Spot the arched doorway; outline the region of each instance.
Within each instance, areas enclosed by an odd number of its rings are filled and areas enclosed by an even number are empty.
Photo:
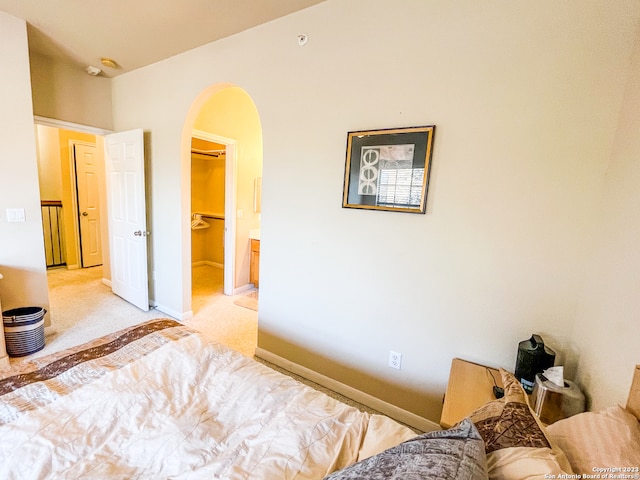
[[[260,229],[260,206],[259,192],[256,188],[262,176],[262,132],[257,109],[248,93],[239,87],[227,84],[216,84],[204,90],[194,101],[185,120],[182,137],[183,245],[183,295],[193,313],[191,295],[193,290],[192,273],[194,264],[204,263],[224,270],[224,294],[229,295],[238,294],[255,286],[250,282],[251,235]],[[191,227],[194,221],[208,223],[208,228],[195,229]],[[199,144],[200,149],[194,148],[195,141],[204,141],[209,143]],[[220,184],[220,169],[224,169],[223,180]],[[197,164],[194,158],[194,151],[198,152]],[[220,189],[225,190],[221,196]]]

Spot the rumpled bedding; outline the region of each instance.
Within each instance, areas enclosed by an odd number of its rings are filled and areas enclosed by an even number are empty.
[[[485,452],[483,440],[473,423],[467,418],[449,430],[433,431],[416,437],[401,444],[330,475],[324,480],[425,480],[444,479],[467,480],[484,480],[488,478]]]
[[[102,338],[82,346],[19,365],[0,375],[0,479],[279,479],[321,479],[331,473],[416,436],[411,430],[383,416],[363,413],[221,345],[209,342],[196,332],[173,320],[163,319],[148,322]]]

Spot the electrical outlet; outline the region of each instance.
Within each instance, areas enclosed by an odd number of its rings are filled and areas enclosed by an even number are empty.
[[[397,352],[391,351],[389,353],[389,367],[400,370],[401,368],[402,358],[402,354]]]

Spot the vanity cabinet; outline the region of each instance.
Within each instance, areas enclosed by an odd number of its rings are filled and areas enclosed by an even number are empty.
[[[255,288],[259,288],[259,272],[260,250],[260,240],[255,239],[251,239],[250,269],[250,283],[254,284]]]

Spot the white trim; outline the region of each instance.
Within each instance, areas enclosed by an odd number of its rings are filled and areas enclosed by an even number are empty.
[[[222,144],[226,146],[225,166],[225,194],[224,261],[224,273],[223,290],[225,295],[233,295],[235,287],[235,267],[236,245],[236,185],[237,155],[236,140],[208,132],[194,129],[192,132],[192,138],[196,138]]]
[[[284,369],[307,379],[374,409],[400,422],[425,432],[437,430],[441,430],[440,426],[434,422],[356,389],[331,378],[286,359],[261,348],[257,346],[255,355]]]
[[[184,321],[189,319],[193,317],[193,311],[189,311],[182,313],[162,305],[156,303],[155,309],[168,315],[180,321]]]
[[[103,277],[102,279],[102,283],[110,288],[111,288],[112,284],[111,280]]]
[[[250,290],[254,290],[255,288],[254,284],[250,283],[234,289],[233,291],[233,295],[238,295]]]
[[[34,123],[41,125],[86,133],[102,136],[111,133],[115,133],[111,130],[108,130],[96,127],[88,126],[60,120],[34,115]]]
[[[192,263],[192,268],[198,267],[201,266],[209,266],[215,268],[223,269],[224,265],[220,263],[204,260],[203,261],[199,261],[195,262]]]

